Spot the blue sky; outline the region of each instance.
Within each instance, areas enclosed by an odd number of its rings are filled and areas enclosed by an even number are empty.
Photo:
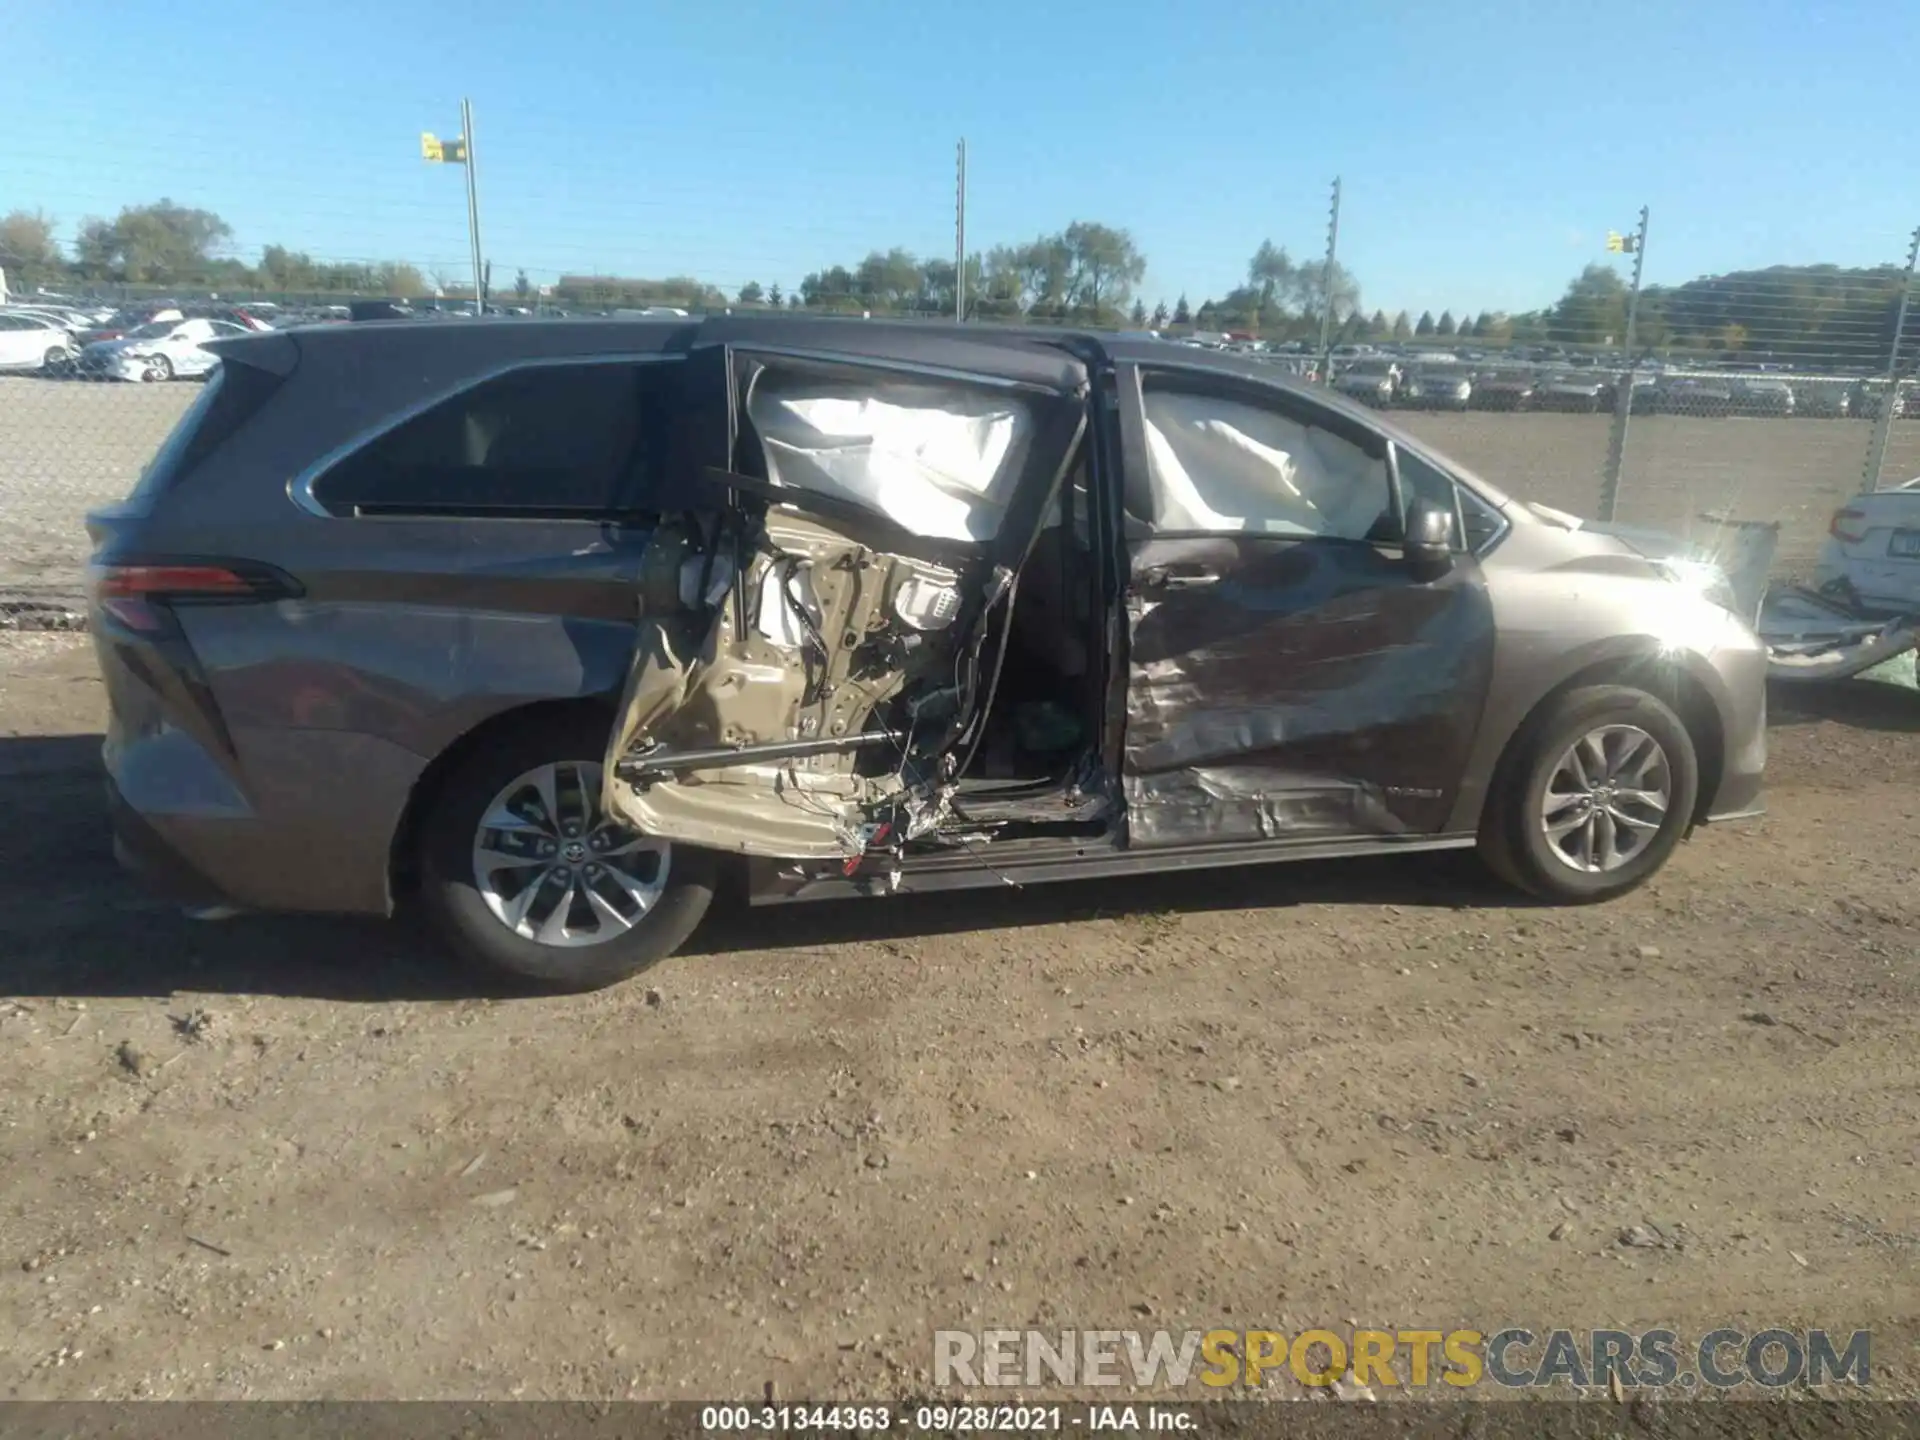
[[[1148,258],[1146,300],[1224,293],[1263,237],[1313,255],[1324,245],[1328,182],[1344,179],[1340,250],[1370,308],[1528,309],[1549,301],[1645,203],[1652,208],[1649,281],[1783,262],[1882,263],[1900,258],[1920,214],[1920,166],[1910,88],[1920,63],[1920,6],[1849,0],[1540,0],[1529,4],[1164,0],[982,0],[942,6],[903,0],[726,0],[672,5],[591,0],[446,5],[10,1],[0,8],[0,209],[44,208],[69,236],[83,217],[166,195],[227,217],[247,258],[273,240],[329,258],[410,259],[464,275],[466,220],[459,170],[419,160],[418,132],[456,133],[461,95],[474,99],[484,233],[497,285],[524,266],[537,280],[572,270],[780,283],[894,243],[928,254],[951,254],[954,140],[968,137],[970,249],[1093,218],[1130,228]]]

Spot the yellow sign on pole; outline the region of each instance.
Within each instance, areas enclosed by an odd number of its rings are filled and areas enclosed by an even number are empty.
[[[430,132],[422,132],[421,139],[421,152],[423,160],[431,162],[441,162],[444,158],[444,148],[441,141]]]
[[[421,141],[422,158],[427,161],[437,163],[462,164],[466,159],[466,143],[463,136],[442,141],[430,132],[422,132]]]
[[[1606,250],[1613,253],[1634,253],[1637,248],[1637,236],[1623,236],[1619,233],[1609,231],[1606,240]]]

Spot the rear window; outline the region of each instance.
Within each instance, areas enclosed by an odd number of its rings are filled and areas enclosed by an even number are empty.
[[[142,472],[126,501],[129,505],[146,509],[186,476],[240,428],[281,384],[281,377],[251,366],[221,364],[214,368],[201,391]]]
[[[647,444],[671,365],[582,363],[529,367],[489,379],[414,416],[361,447],[318,478],[311,493],[323,507],[336,514],[508,514],[590,518],[632,505],[644,483]]]

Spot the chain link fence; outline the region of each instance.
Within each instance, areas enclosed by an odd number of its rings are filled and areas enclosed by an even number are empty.
[[[1596,344],[1554,338],[1551,310],[1542,336],[1470,334],[1342,345],[1323,356],[1310,341],[1273,345],[1217,334],[1205,342],[1236,348],[1282,375],[1319,384],[1383,410],[1413,433],[1515,495],[1578,514],[1691,536],[1708,514],[1779,525],[1776,573],[1804,579],[1818,558],[1832,512],[1859,490],[1893,486],[1920,475],[1919,319],[1897,303],[1913,269],[1893,265],[1843,272],[1828,295],[1813,281],[1789,298],[1767,271],[1642,293],[1633,356],[1609,334]],[[70,628],[84,625],[85,513],[125,496],[141,469],[200,389],[194,379],[169,369],[107,375],[76,362],[77,353],[58,364],[0,376],[0,630]],[[348,296],[293,317],[338,320]]]
[[[147,461],[200,390],[189,380],[168,384],[103,384],[33,375],[0,375],[0,630],[78,628],[84,624],[83,595],[85,564],[91,546],[84,526],[87,511],[123,499]]]

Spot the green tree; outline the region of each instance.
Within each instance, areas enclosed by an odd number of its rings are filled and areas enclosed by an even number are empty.
[[[1367,338],[1371,340],[1384,340],[1392,334],[1392,327],[1383,310],[1376,309],[1368,321],[1366,328]]]
[[[524,303],[532,293],[532,285],[528,275],[523,267],[517,271],[514,283],[514,290],[517,297]]]
[[[1192,323],[1192,317],[1186,295],[1182,293],[1178,298],[1172,317],[1172,323],[1177,326],[1188,325]]]
[[[1409,321],[1408,312],[1402,310],[1396,314],[1391,329],[1391,336],[1394,341],[1401,342],[1411,338],[1413,333],[1412,327]]]
[[[1547,323],[1548,337],[1559,342],[1581,344],[1620,343],[1624,337],[1627,289],[1616,270],[1605,264],[1589,264],[1570,284],[1560,300],[1549,313]]]
[[[803,302],[803,297],[797,291],[788,295],[787,303],[790,310],[794,310],[802,308]]]
[[[1423,311],[1414,329],[1414,336],[1419,337],[1432,336],[1435,328],[1435,321],[1431,311]]]
[[[1148,313],[1143,300],[1136,298],[1130,313],[1130,322],[1134,329],[1146,329],[1148,321]]]
[[[1151,316],[1151,327],[1157,330],[1165,328],[1169,319],[1169,309],[1163,300],[1156,303]]]
[[[1271,317],[1270,323],[1277,323],[1298,302],[1301,280],[1300,273],[1285,247],[1275,247],[1270,240],[1263,240],[1248,265],[1248,286],[1258,300],[1251,319],[1257,324]]]
[[[416,266],[403,262],[388,262],[374,267],[373,282],[368,288],[383,295],[405,299],[417,298],[426,294],[428,289],[425,277]]]
[[[802,279],[797,294],[807,308],[849,310],[859,308],[856,299],[858,284],[855,275],[844,266],[834,266],[822,271],[811,272]]]
[[[741,286],[737,294],[737,303],[744,305],[761,305],[765,299],[765,292],[757,281],[750,281]]]
[[[1097,322],[1117,316],[1131,298],[1133,287],[1143,279],[1147,264],[1128,230],[1098,223],[1077,220],[1068,225],[1060,237],[1069,265],[1069,293],[1074,313]]]
[[[1451,337],[1457,335],[1459,327],[1450,310],[1444,310],[1435,327],[1436,336]]]
[[[5,269],[10,287],[20,289],[42,286],[60,279],[66,264],[56,239],[54,221],[42,211],[15,210],[0,218],[0,269]]]
[[[214,212],[181,206],[165,198],[151,204],[124,208],[112,222],[94,217],[84,222],[75,246],[75,262],[83,278],[138,283],[192,282],[206,276],[214,265],[216,249],[232,240],[231,227]]]
[[[1330,306],[1335,319],[1359,307],[1361,294],[1357,279],[1342,265],[1336,262],[1330,266],[1320,263],[1310,263],[1299,268],[1296,289],[1298,307],[1302,315],[1317,322],[1322,310]]]
[[[766,298],[767,304],[771,307],[777,309],[782,307],[785,302],[781,286],[776,282],[768,287]]]

